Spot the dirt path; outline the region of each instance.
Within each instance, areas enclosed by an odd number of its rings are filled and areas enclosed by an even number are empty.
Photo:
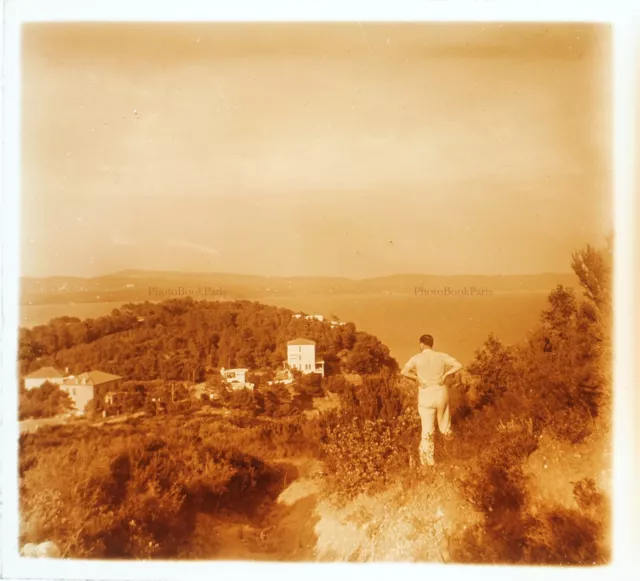
[[[37,431],[40,427],[47,426],[61,425],[67,422],[67,416],[57,416],[50,418],[30,419],[24,420],[19,422],[20,433],[31,433]]]
[[[251,517],[246,517],[199,514],[190,549],[181,557],[186,558],[236,560],[285,561],[313,561],[315,557],[316,536],[314,529],[317,518],[314,514],[318,495],[321,489],[320,464],[316,461],[308,459],[297,459],[287,464],[287,472],[293,480],[274,498],[270,499]]]
[[[134,412],[136,413],[125,414],[118,416],[114,416],[96,421],[92,421],[83,417],[72,419],[69,415],[65,414],[49,418],[31,419],[19,421],[20,433],[31,433],[37,431],[40,427],[66,424],[72,422],[76,425],[83,424],[89,424],[96,427],[126,422],[126,421],[131,418],[144,416],[144,412]]]

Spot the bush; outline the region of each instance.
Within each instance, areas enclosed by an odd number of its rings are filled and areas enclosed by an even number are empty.
[[[348,388],[349,384],[345,378],[341,375],[331,376],[325,379],[325,390],[330,393],[335,393],[339,395],[343,394]]]
[[[527,541],[523,559],[525,563],[545,565],[589,565],[604,564],[609,560],[608,550],[603,550],[600,540],[602,536],[601,526],[593,519],[583,514],[579,511],[562,508],[556,508],[545,511],[537,516],[532,522],[527,533]]]
[[[282,475],[256,456],[239,451],[237,446],[274,453],[273,448],[287,445],[299,429],[294,425],[261,436],[260,428],[252,425],[236,428],[228,424],[210,424],[168,416],[161,421],[147,418],[141,426],[125,424],[92,428],[87,426],[46,428],[21,437],[20,450],[22,542],[55,541],[66,556],[101,558],[143,558],[176,556],[189,542],[195,526],[195,516],[198,511],[224,510],[231,513],[248,510],[254,501],[265,496],[271,483],[279,481]]]
[[[392,480],[394,470],[407,465],[418,444],[420,424],[413,396],[402,389],[400,379],[394,374],[384,372],[377,375],[366,376],[361,386],[339,382],[341,405],[339,413],[333,412],[327,413],[318,424],[318,429],[323,446],[322,456],[327,467],[331,488],[347,499],[363,492],[375,490]]]
[[[257,414],[258,410],[256,404],[256,400],[253,391],[249,389],[239,389],[231,392],[229,402],[229,407],[232,409],[241,410]]]
[[[25,389],[21,390],[19,400],[19,420],[32,418],[36,419],[53,417],[74,408],[73,401],[69,395],[57,385],[49,382],[45,382],[39,387],[27,390]]]
[[[467,366],[467,372],[478,379],[478,387],[476,408],[494,404],[506,393],[509,388],[514,376],[513,365],[513,355],[510,349],[502,344],[497,338],[491,335],[480,350],[476,352],[475,359]]]
[[[325,449],[325,461],[330,487],[346,500],[354,497],[363,492],[370,492],[389,482],[392,477],[392,471],[399,461],[397,451],[393,445],[391,429],[384,421],[359,420],[354,417],[350,423],[337,425],[328,431],[328,442]]]
[[[306,395],[310,397],[322,397],[324,394],[324,390],[322,386],[322,376],[314,373],[300,375],[292,385],[294,391],[301,395]]]
[[[548,427],[551,434],[560,441],[565,441],[574,444],[578,444],[586,440],[592,432],[593,424],[593,419],[584,408],[567,408],[560,409],[550,417]]]

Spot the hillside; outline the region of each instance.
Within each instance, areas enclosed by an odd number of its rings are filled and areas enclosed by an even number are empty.
[[[206,374],[221,368],[246,367],[253,370],[278,370],[286,359],[286,345],[288,340],[302,337],[316,341],[316,356],[323,357],[328,375],[342,371],[377,372],[383,367],[395,368],[396,362],[390,357],[388,349],[376,337],[357,331],[352,323],[332,326],[329,322],[293,318],[293,311],[246,301],[198,301],[187,298],[154,303],[129,304],[107,316],[84,320],[68,317],[54,319],[49,324],[20,331],[19,360],[21,372],[27,373],[43,366],[68,367],[71,374],[97,368],[133,380],[178,380],[203,381]]]
[[[572,266],[580,281],[581,294],[559,286],[551,291],[538,323],[525,341],[509,346],[490,336],[465,371],[451,383],[453,439],[437,439],[435,468],[417,469],[418,419],[411,387],[400,381],[381,378],[376,385],[377,398],[364,388],[346,398],[341,413],[328,426],[327,491],[318,505],[317,544],[319,558],[355,561],[384,560],[567,565],[593,565],[607,563],[611,557],[611,270],[611,246],[599,251],[589,247],[573,254]]]
[[[611,437],[611,249],[585,248],[573,256],[572,266],[580,283],[580,292],[560,286],[551,289],[536,325],[524,340],[510,346],[491,335],[478,349],[473,360],[450,382],[453,439],[436,438],[436,467],[419,467],[417,455],[420,428],[414,384],[401,378],[378,340],[347,326],[332,329],[327,323],[292,320],[290,311],[240,301],[212,303],[187,300],[141,305],[155,337],[198,338],[198,329],[226,337],[210,354],[233,353],[249,327],[267,337],[285,337],[300,333],[299,322],[328,351],[341,342],[336,373],[315,386],[297,382],[298,395],[337,398],[339,406],[316,407],[314,414],[303,413],[287,394],[258,388],[255,393],[239,393],[217,409],[195,398],[168,406],[164,412],[146,408],[143,418],[126,418],[118,425],[78,423],[44,428],[20,438],[21,542],[56,541],[64,556],[118,558],[224,558],[341,561],[430,561],[472,563],[591,565],[608,563],[611,557],[610,521]],[[25,350],[44,345],[57,360],[93,343],[57,351],[53,342],[68,325],[80,331],[82,322],[65,320],[53,322],[39,339],[52,342],[48,347],[26,332]],[[103,333],[93,344],[115,337],[127,342],[137,329],[117,329],[131,314],[115,313],[85,330]],[[268,365],[276,351],[267,340],[257,352]],[[341,372],[358,366],[360,380],[351,382]],[[169,350],[170,343],[144,349]],[[370,358],[372,345],[379,357]]]

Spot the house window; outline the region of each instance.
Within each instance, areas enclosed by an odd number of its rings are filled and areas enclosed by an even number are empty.
[[[301,346],[299,346],[298,349],[299,352],[301,352]]]
[[[72,388],[72,395],[75,396],[76,396],[76,388]]]

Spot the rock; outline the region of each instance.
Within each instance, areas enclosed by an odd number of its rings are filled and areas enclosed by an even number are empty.
[[[37,557],[37,553],[38,545],[31,543],[26,543],[20,550],[20,556],[30,558]]]
[[[60,558],[61,554],[59,547],[55,543],[51,541],[47,541],[38,545],[38,557],[45,558]]]
[[[20,551],[20,556],[30,558],[61,558],[61,553],[59,548],[53,541],[46,541],[40,544],[28,543],[23,546]]]

